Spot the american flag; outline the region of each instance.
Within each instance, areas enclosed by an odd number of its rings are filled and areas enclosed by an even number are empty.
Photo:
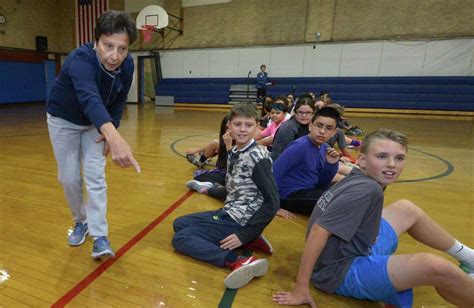
[[[79,46],[94,40],[94,29],[98,18],[102,13],[108,9],[108,0],[76,0],[76,38],[77,46]]]

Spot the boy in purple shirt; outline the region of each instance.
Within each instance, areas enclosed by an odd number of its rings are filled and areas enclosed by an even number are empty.
[[[275,162],[273,166],[273,172],[277,183],[281,201],[281,208],[291,212],[307,215],[311,214],[315,204],[321,195],[326,189],[338,170],[338,154],[336,150],[325,144],[336,131],[336,122],[339,115],[333,108],[325,107],[317,111],[313,117],[310,126],[310,133],[306,136],[297,139],[290,144]],[[283,210],[280,210],[279,215],[283,215]]]

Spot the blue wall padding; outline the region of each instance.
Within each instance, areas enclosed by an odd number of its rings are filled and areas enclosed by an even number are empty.
[[[0,61],[0,104],[7,103],[27,102],[40,101],[45,101],[46,97],[46,84],[45,63],[39,63],[14,62],[6,61]]]
[[[310,91],[317,93],[321,91],[329,91],[333,100],[347,107],[364,108],[414,109],[434,110],[474,111],[474,77],[456,77],[449,76],[445,77],[312,77],[290,78],[269,78],[274,82],[273,86],[268,87],[267,94],[273,96],[286,95],[294,91],[297,96]],[[157,95],[175,96],[175,102],[222,104],[229,103],[229,89],[232,84],[247,84],[248,78],[167,78],[155,87]],[[249,78],[249,84],[255,84],[255,78]]]
[[[47,61],[44,61],[46,76],[45,75],[46,83],[46,100],[49,96],[49,94],[52,84],[56,77],[56,67],[55,61],[49,60],[45,60]]]

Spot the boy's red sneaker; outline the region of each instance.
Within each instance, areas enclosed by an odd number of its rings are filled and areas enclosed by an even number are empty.
[[[273,253],[273,248],[269,240],[262,234],[250,242],[242,246],[243,250],[244,249],[261,252],[272,255],[271,254]]]
[[[268,268],[268,261],[265,259],[258,259],[252,256],[250,257],[239,257],[235,262],[231,263],[224,264],[233,271],[224,279],[225,286],[230,289],[237,289],[242,287],[248,284],[254,277],[258,277],[262,276],[267,272]]]

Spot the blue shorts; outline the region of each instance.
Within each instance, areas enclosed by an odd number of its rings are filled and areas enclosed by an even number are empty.
[[[413,294],[412,289],[406,290],[401,292],[397,292],[389,278],[387,267],[388,260],[391,254],[395,252],[398,245],[398,238],[395,232],[388,222],[382,218],[377,239],[372,248],[371,252],[368,256],[356,257],[350,267],[343,282],[336,291],[335,293],[343,296],[366,300],[379,301],[399,307],[411,307],[413,302]]]

